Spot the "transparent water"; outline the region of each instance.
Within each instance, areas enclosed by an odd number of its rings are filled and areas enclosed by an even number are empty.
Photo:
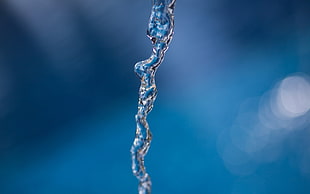
[[[149,59],[135,63],[135,72],[141,81],[139,92],[138,107],[138,111],[135,117],[137,126],[136,127],[136,135],[131,149],[132,159],[132,171],[139,181],[139,186],[138,188],[139,194],[151,193],[151,180],[149,175],[146,171],[144,163],[144,158],[148,151],[152,139],[152,135],[147,120],[147,116],[152,109],[157,95],[157,90],[155,82],[155,73],[162,62],[166,51],[172,38],[174,27],[174,9],[176,0],[152,0],[152,10],[147,31],[147,35],[150,39],[152,41],[153,47],[152,53]]]

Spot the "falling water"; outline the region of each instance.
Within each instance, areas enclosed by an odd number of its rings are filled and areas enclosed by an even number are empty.
[[[151,142],[152,136],[147,120],[146,121],[148,113],[152,110],[157,94],[157,89],[155,83],[155,74],[157,70],[164,58],[165,53],[167,50],[173,34],[174,24],[174,8],[176,0],[152,0],[153,5],[147,31],[147,35],[152,42],[153,46],[152,54],[149,59],[135,63],[135,72],[141,81],[139,92],[138,111],[135,117],[137,126],[135,138],[131,148],[132,160],[132,171],[139,181],[139,194],[151,193],[151,180],[149,175],[146,171],[144,164],[144,157],[148,151]]]

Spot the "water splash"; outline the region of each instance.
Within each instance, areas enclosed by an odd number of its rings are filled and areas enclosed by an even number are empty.
[[[153,46],[152,54],[150,58],[135,64],[135,72],[141,81],[139,92],[138,111],[135,117],[137,126],[135,138],[131,148],[132,160],[132,171],[139,181],[139,194],[151,193],[151,180],[149,175],[146,171],[144,164],[144,157],[148,151],[152,139],[152,135],[147,120],[147,115],[152,110],[157,94],[157,89],[155,83],[155,74],[164,57],[166,51],[172,38],[174,26],[174,9],[176,0],[152,0],[153,5],[147,32],[147,35],[152,42]]]

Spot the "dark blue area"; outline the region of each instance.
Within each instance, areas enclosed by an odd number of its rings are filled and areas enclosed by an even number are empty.
[[[151,43],[146,36],[147,22],[152,4],[141,0],[134,2],[119,0],[89,1],[13,1],[5,0],[0,2],[0,194],[46,194],[137,193],[137,181],[131,171],[130,147],[134,137],[138,87],[139,82],[133,71],[135,62],[148,58],[151,51]],[[270,144],[264,152],[280,146],[275,156],[262,153],[254,154],[255,161],[251,163],[233,164],[225,163],[221,148],[225,142],[219,141],[222,133],[227,134],[238,118],[245,102],[254,98],[254,103],[245,112],[257,112],[261,97],[277,85],[279,81],[299,71],[306,76],[310,74],[310,3],[306,0],[233,1],[226,0],[214,1],[177,1],[175,35],[164,61],[157,74],[158,96],[154,109],[148,119],[154,138],[145,162],[153,183],[153,193],[168,194],[174,193],[251,194],[288,193],[305,194],[310,193],[310,169],[309,138],[309,122]],[[236,153],[228,154],[232,162],[240,162]]]

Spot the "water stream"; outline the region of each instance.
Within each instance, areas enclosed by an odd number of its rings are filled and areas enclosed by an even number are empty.
[[[167,50],[174,31],[174,9],[176,0],[152,0],[152,9],[147,31],[147,35],[153,43],[153,49],[150,58],[135,64],[135,72],[141,81],[139,92],[138,107],[138,111],[135,117],[136,121],[136,135],[131,149],[132,161],[132,171],[139,181],[139,186],[138,188],[139,194],[147,194],[151,193],[151,180],[149,175],[146,171],[144,163],[144,158],[148,151],[152,139],[152,135],[147,121],[147,117],[152,108],[157,95],[157,90],[155,82],[155,73],[162,62],[164,58],[165,53]]]

